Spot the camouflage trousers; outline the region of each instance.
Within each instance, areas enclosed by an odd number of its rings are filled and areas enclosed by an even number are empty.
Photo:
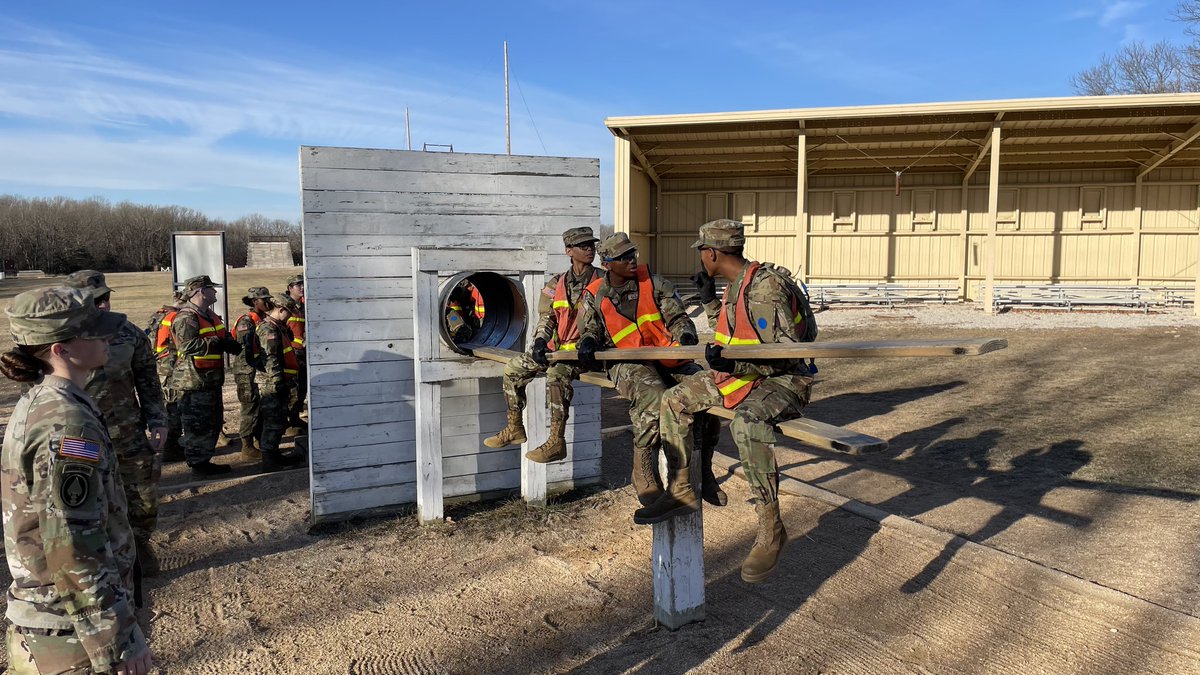
[[[704,370],[699,365],[691,363],[672,368],[645,362],[617,363],[609,367],[608,376],[614,383],[619,394],[629,402],[629,411],[633,434],[634,446],[650,452],[652,457],[656,457],[659,449],[668,450],[661,444],[659,411],[664,394],[679,383]],[[706,450],[714,449],[719,438],[720,425],[718,420],[706,414],[701,414],[700,434],[702,438],[702,447]],[[689,466],[691,454],[676,453],[668,456],[678,462],[677,467]]]
[[[235,377],[238,398],[240,405],[239,438],[256,438],[260,431],[260,395],[254,375],[249,373],[237,373]]]
[[[801,417],[803,408],[809,403],[812,378],[798,375],[766,378],[735,408],[735,416],[730,424],[730,432],[737,446],[742,467],[754,494],[762,502],[776,501],[778,492],[778,471],[774,451],[776,440],[774,426],[780,422]],[[692,449],[692,428],[695,415],[710,407],[723,405],[723,398],[716,386],[713,373],[706,371],[688,377],[662,397],[660,410],[663,451],[690,454]]]
[[[182,392],[179,402],[180,416],[183,434],[180,441],[187,464],[194,465],[209,461],[215,454],[216,447],[223,425],[223,414],[222,393],[220,388]]]
[[[163,388],[164,399],[167,414],[168,430],[166,447],[171,447],[177,445],[182,434],[182,424],[179,406],[178,402],[182,392]]]
[[[136,540],[147,541],[156,528],[159,504],[157,491],[162,469],[162,455],[154,450],[143,432],[127,438],[112,438],[113,446],[118,458],[118,467],[128,508],[128,520]]]
[[[289,403],[292,399],[294,387],[291,380],[277,387],[263,386],[260,382],[260,416],[258,441],[260,449],[264,454],[274,453],[278,451],[283,435],[291,423],[289,419]]]
[[[298,374],[291,382],[290,392],[287,404],[289,426],[302,426],[300,416],[304,409],[307,393],[307,365],[302,356],[299,365]]]
[[[570,404],[573,398],[573,389],[572,382],[577,378],[582,369],[565,363],[552,363],[548,368],[538,363],[527,353],[522,353],[508,361],[505,367],[502,382],[502,387],[509,410],[519,412],[526,407],[526,387],[538,375],[545,372],[547,380],[547,403],[551,419],[559,417],[565,422],[569,417]]]
[[[85,648],[72,631],[33,629],[24,629],[20,632],[11,624],[7,628],[6,643],[9,675],[43,675],[49,673],[67,675],[90,675],[95,672]],[[132,651],[140,651],[147,647],[140,631],[134,630],[134,638],[141,647]]]

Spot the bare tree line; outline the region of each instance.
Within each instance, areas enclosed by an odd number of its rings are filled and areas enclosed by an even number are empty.
[[[101,198],[78,200],[61,197],[45,198],[27,198],[0,194],[0,260],[13,262],[18,269],[39,269],[55,274],[89,267],[107,272],[156,270],[170,265],[170,236],[173,231],[226,231],[226,263],[239,268],[246,264],[248,242],[252,236],[286,236],[290,242],[294,261],[299,263],[302,255],[299,223],[253,215],[230,221],[211,218],[195,210],[178,206],[151,206],[124,202],[113,204]]]
[[[1177,5],[1173,15],[1174,19],[1183,23],[1190,42],[1181,46],[1165,40],[1149,44],[1141,41],[1129,42],[1114,54],[1105,54],[1097,64],[1071,77],[1070,82],[1078,95],[1106,95],[1172,93],[1200,91],[1200,0],[1184,0]]]

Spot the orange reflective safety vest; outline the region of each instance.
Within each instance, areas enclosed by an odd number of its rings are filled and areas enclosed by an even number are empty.
[[[174,310],[164,315],[160,321],[155,334],[155,342],[154,346],[156,359],[164,359],[172,357],[171,328],[172,324],[179,310]]]
[[[306,323],[303,314],[303,308],[300,315],[290,314],[287,324],[292,336],[292,345],[295,350],[303,350],[305,347]]]
[[[470,288],[474,315],[476,319],[482,322],[486,314],[486,310],[482,296],[476,287],[473,284],[469,286]]]
[[[295,378],[299,373],[299,361],[292,346],[289,345],[283,348],[283,370],[285,380],[290,380]]]
[[[237,326],[241,321],[242,318],[248,317],[252,323],[256,328],[262,319],[257,314],[251,311],[244,314],[235,322],[231,331],[231,336],[238,340]],[[253,356],[256,360],[261,354],[261,347],[257,339],[252,341],[253,349]]]
[[[738,293],[734,310],[734,328],[730,330],[727,308],[728,295],[723,300],[714,337],[719,344],[730,346],[762,344],[749,311],[746,295],[748,288],[761,264],[755,262],[750,264],[743,277],[743,281]],[[713,371],[715,383],[723,398],[724,408],[732,409],[742,402],[761,381],[763,376],[755,374],[739,376]],[[791,306],[793,317],[793,326],[803,322],[803,313],[799,311],[797,298],[793,295],[791,299]]]
[[[213,320],[209,319],[200,313],[193,310],[188,310],[196,315],[199,327],[199,336],[206,339],[212,338],[223,339],[228,336],[222,317],[212,313]],[[197,370],[215,370],[224,368],[224,353],[193,356],[193,363]]]
[[[564,351],[572,351],[576,349],[579,337],[578,316],[578,301],[573,306],[569,299],[566,282],[567,273],[563,273],[559,278],[555,288],[552,304],[552,310],[556,317],[556,334],[548,346],[552,349]],[[583,296],[581,292],[579,302]]]
[[[663,322],[660,309],[655,300],[652,280],[647,266],[639,266],[637,272],[638,288],[637,321],[631,321],[619,312],[616,306],[607,296],[601,299],[601,312],[608,332],[615,348],[657,347],[679,346]],[[604,276],[600,276],[588,285],[587,290],[596,298]],[[686,364],[690,360],[660,360],[661,365],[671,368]]]

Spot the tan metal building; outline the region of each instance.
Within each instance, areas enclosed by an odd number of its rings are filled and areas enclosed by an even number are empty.
[[[886,282],[957,288],[961,298],[974,299],[992,283],[1057,283],[1197,287],[1200,275],[1200,94],[1162,95],[1030,99],[607,118],[606,124],[615,137],[615,227],[631,234],[658,273],[689,275],[698,264],[689,246],[700,223],[723,216],[747,223],[748,256],[788,266],[810,284]]]

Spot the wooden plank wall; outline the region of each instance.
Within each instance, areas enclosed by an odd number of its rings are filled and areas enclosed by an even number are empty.
[[[812,176],[808,194],[809,236],[807,261],[798,261],[794,179],[665,180],[658,219],[656,268],[667,275],[690,275],[697,263],[689,246],[699,224],[716,217],[739,219],[747,224],[748,256],[797,269],[804,265],[813,283],[870,283],[887,281],[915,285],[957,286],[965,276],[967,297],[974,299],[977,284],[983,279],[983,248],[986,237],[987,174],[976,173],[967,191],[965,224],[961,174],[915,174],[907,176],[897,198],[891,176]],[[1171,285],[1187,286],[1195,282],[1200,226],[1200,170],[1174,169],[1153,172],[1144,184],[1139,228],[1133,172],[1124,170],[1002,172],[996,276],[1000,282]],[[1082,192],[1101,188],[1103,214],[1098,218],[1083,216]]]
[[[413,366],[411,251],[413,246],[540,247],[550,253],[550,275],[568,267],[560,235],[567,228],[599,224],[599,163],[596,159],[437,153],[302,146],[300,153],[307,305],[312,513],[319,520],[415,502],[415,426]],[[444,496],[454,498],[519,488],[520,458],[517,447],[491,451],[481,441],[505,426],[504,402],[499,379],[454,381],[443,386]],[[599,389],[577,384],[567,438],[570,445],[568,460],[550,465],[546,477],[552,489],[597,482],[600,476]]]

